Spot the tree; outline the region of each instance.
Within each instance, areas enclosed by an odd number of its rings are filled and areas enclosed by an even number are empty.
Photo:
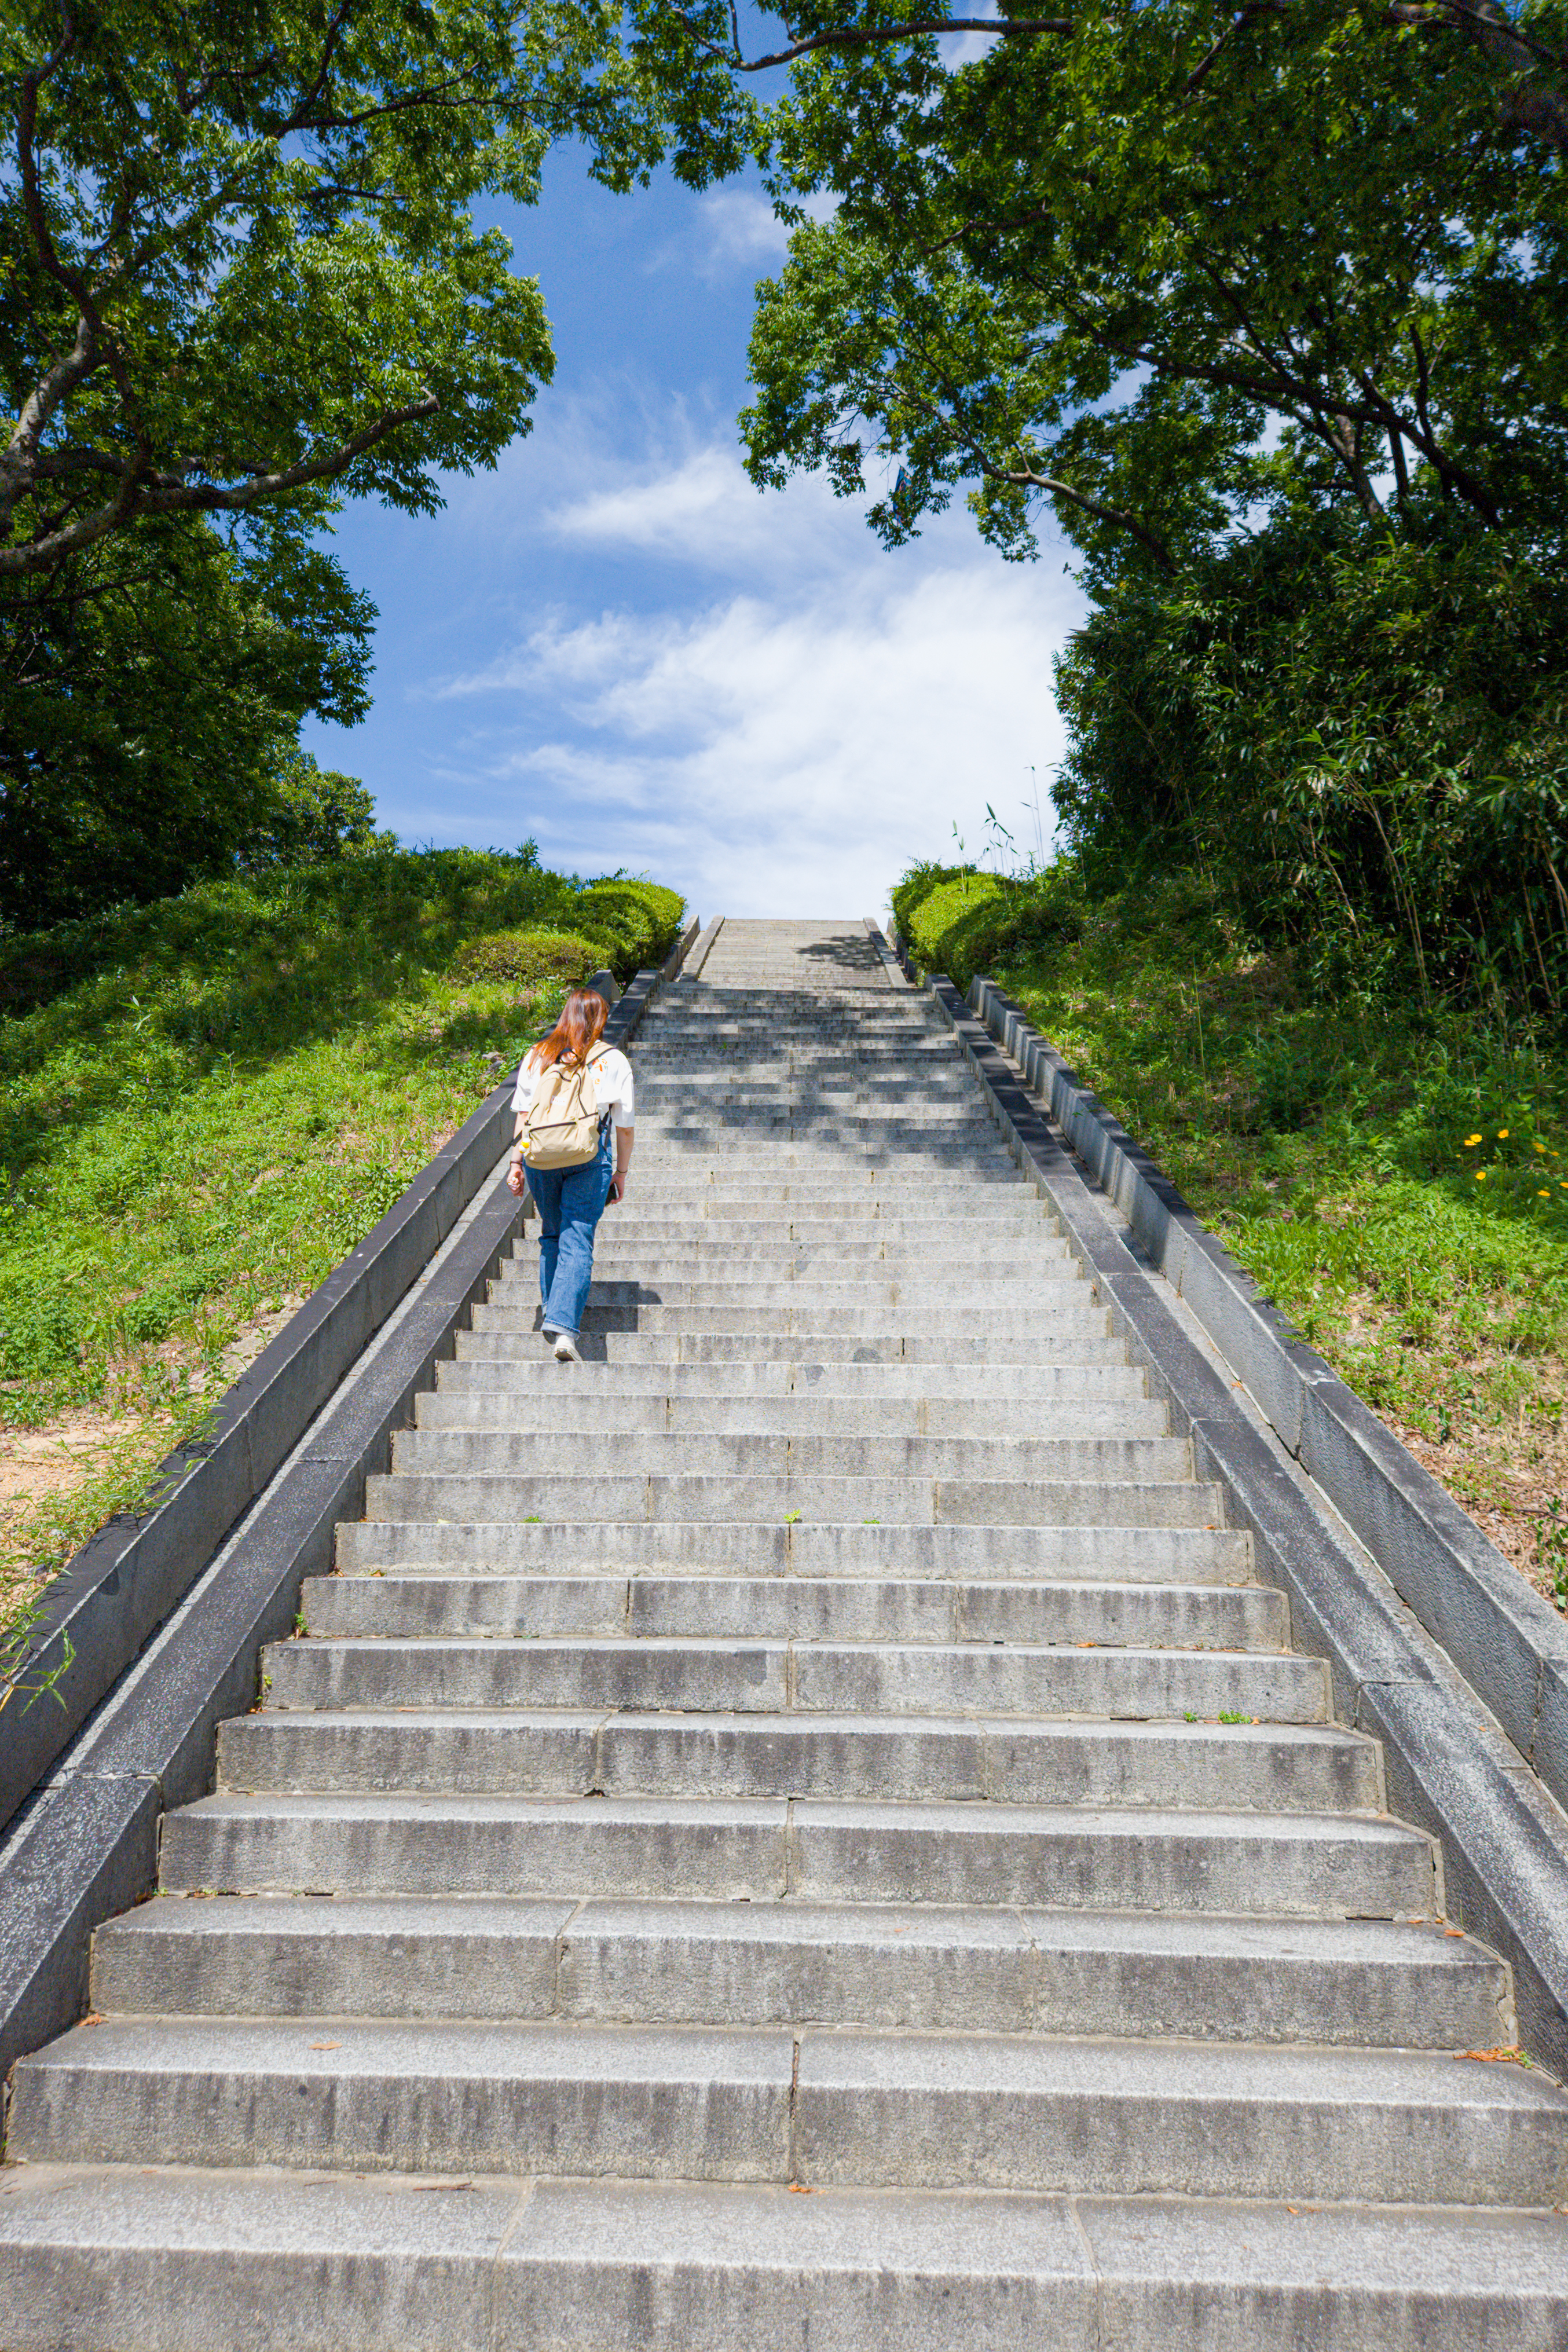
[[[762,486],[820,467],[894,547],[963,488],[985,535],[1008,557],[1033,555],[1042,507],[1079,551],[1092,616],[1057,673],[1073,740],[1060,802],[1085,850],[1202,859],[1262,921],[1301,930],[1339,927],[1369,970],[1395,940],[1419,988],[1478,986],[1559,1012],[1568,1003],[1568,616],[1558,583],[1568,548],[1568,62],[1562,5],[1421,7],[1380,0],[1100,1],[1068,19],[1005,19],[977,55],[945,58],[931,20],[825,9],[790,22],[791,86],[764,113],[762,143],[793,236],[785,269],[758,293],[747,462]]]
[[[200,515],[160,516],[96,542],[43,572],[12,582],[0,604],[0,924],[32,928],[177,891],[194,877],[224,871],[246,844],[300,833],[298,725],[308,711],[352,724],[367,705],[373,608],[292,516],[270,513],[231,547]]]
[[[1481,41],[1434,47],[1435,10],[1391,28],[1384,0],[1218,9],[1205,0],[1153,8],[1105,0],[1067,30],[996,41],[986,55],[948,68],[930,39],[810,57],[769,122],[780,199],[830,194],[837,208],[827,223],[798,220],[785,272],[762,294],[752,351],[760,397],[745,419],[753,476],[773,483],[801,464],[827,467],[842,490],[863,488],[865,425],[906,473],[900,498],[878,501],[872,520],[895,543],[969,480],[983,529],[1008,552],[1029,551],[1029,518],[1043,498],[1091,559],[1143,559],[1168,572],[1270,495],[1352,504],[1371,520],[1411,521],[1435,499],[1480,525],[1561,532],[1568,467],[1568,211],[1557,144],[1500,104],[1496,60]]]
[[[15,423],[0,457],[0,578],[33,574],[138,521],[194,513],[240,515],[319,495],[322,485],[423,512],[438,504],[435,471],[486,465],[518,431],[552,359],[537,282],[511,273],[506,239],[475,228],[466,208],[486,191],[532,201],[545,147],[568,131],[589,137],[598,176],[625,186],[657,158],[659,139],[635,67],[617,51],[615,12],[591,0],[13,0],[0,35],[7,165],[0,189],[0,352]]]
[[[351,724],[365,709],[371,607],[312,538],[346,499],[371,494],[412,512],[438,507],[440,474],[489,464],[517,433],[553,362],[538,282],[512,272],[507,240],[475,227],[468,208],[487,194],[531,202],[551,140],[582,136],[595,175],[616,188],[647,176],[664,139],[645,68],[621,47],[616,9],[595,0],[16,0],[0,25],[0,354],[11,421],[0,436],[0,922],[35,924],[175,889],[237,856],[313,855],[370,817],[344,800],[335,815],[300,765],[297,727],[307,711]],[[710,170],[723,140],[680,167]]]
[[[239,857],[248,868],[321,863],[366,851],[376,843],[373,797],[359,780],[336,771],[321,771],[312,756],[300,751],[287,762],[272,782],[271,804],[265,818],[238,845]],[[395,847],[395,835],[380,835],[383,845]]]

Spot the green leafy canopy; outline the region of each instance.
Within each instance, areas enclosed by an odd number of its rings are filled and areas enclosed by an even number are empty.
[[[553,363],[538,282],[512,272],[507,239],[475,226],[468,207],[486,194],[532,202],[545,150],[558,136],[583,135],[598,177],[621,187],[647,173],[662,149],[643,73],[620,43],[616,11],[587,0],[16,0],[0,29],[0,89],[7,163],[0,190],[0,356],[12,405],[9,444],[0,454],[0,575],[35,572],[140,518],[190,512],[244,514],[281,499],[321,516],[323,496],[373,495],[414,512],[437,505],[437,472],[488,464],[525,424],[525,410]]]
[[[1028,553],[1041,500],[1093,562],[1142,560],[1168,572],[1269,503],[1350,502],[1368,519],[1412,524],[1435,501],[1484,524],[1561,534],[1568,466],[1563,159],[1568,140],[1562,8],[1493,13],[1495,41],[1468,37],[1465,8],[1390,8],[1381,0],[1280,0],[1235,10],[1206,0],[1101,0],[1070,18],[993,41],[984,55],[949,66],[931,37],[824,47],[802,60],[767,122],[773,184],[781,204],[826,197],[831,219],[798,219],[786,269],[762,291],[752,352],[758,397],[745,421],[754,478],[776,483],[799,466],[825,467],[846,494],[864,491],[869,458],[904,477],[871,516],[892,544],[966,482],[983,530],[1008,554]]]

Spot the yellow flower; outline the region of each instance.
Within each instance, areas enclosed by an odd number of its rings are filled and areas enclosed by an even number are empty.
[[[1475,1172],[1475,1181],[1486,1181],[1487,1172],[1484,1169],[1478,1169]]]
[[[1507,1139],[1510,1130],[1503,1129],[1497,1131],[1498,1135],[1498,1139]]]
[[[1477,1133],[1467,1137],[1465,1140],[1465,1148],[1469,1148],[1478,1144],[1483,1139],[1480,1134]]]
[[[1533,1150],[1539,1154],[1545,1154],[1546,1147],[1537,1139],[1532,1145]]]
[[[1542,1188],[1538,1192],[1538,1197],[1548,1198],[1550,1197],[1549,1190],[1545,1188]]]

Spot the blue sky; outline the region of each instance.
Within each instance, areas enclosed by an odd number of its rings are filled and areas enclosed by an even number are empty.
[[[592,873],[625,866],[679,887],[700,915],[876,913],[910,857],[953,854],[952,824],[977,852],[988,800],[1026,848],[1037,776],[1049,831],[1048,779],[1062,748],[1049,661],[1083,607],[1046,520],[1039,563],[1009,566],[982,544],[963,508],[937,520],[915,546],[889,555],[867,530],[858,503],[836,500],[818,479],[759,495],[741,470],[735,417],[748,398],[745,356],[753,285],[783,258],[784,237],[763,197],[741,184],[695,195],[669,183],[619,199],[590,184],[576,152],[553,156],[539,208],[499,215],[520,269],[541,278],[557,352],[556,376],[496,472],[449,482],[444,513],[418,520],[361,505],[340,518],[335,551],[380,607],[373,714],[354,730],[311,726],[305,740],[321,762],[360,775],[376,796],[378,819],[409,841],[511,845],[533,835],[548,864]]]

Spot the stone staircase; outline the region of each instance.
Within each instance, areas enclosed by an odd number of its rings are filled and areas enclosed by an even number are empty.
[[[222,1727],[216,1794],[165,1819],[160,1895],[97,1935],[89,2020],[16,2071],[0,2200],[0,2340],[17,2352],[210,2352],[219,2347],[484,2352],[1030,2352],[1149,2346],[1544,2351],[1568,2336],[1568,2104],[1537,2070],[1464,2058],[1515,2042],[1507,1969],[1446,1921],[1435,1848],[1386,1811],[1378,1747],[1333,1725],[1323,1666],[1291,1651],[1289,1612],[1153,1402],[933,1013],[854,927],[727,923],[701,976],[658,998],[637,1039],[638,1139],[629,1202],[604,1221],[581,1369],[555,1365],[538,1336],[534,1246],[521,1244],[339,1546],[338,1574],[306,1586],[301,1636],[268,1652],[260,1708]]]

